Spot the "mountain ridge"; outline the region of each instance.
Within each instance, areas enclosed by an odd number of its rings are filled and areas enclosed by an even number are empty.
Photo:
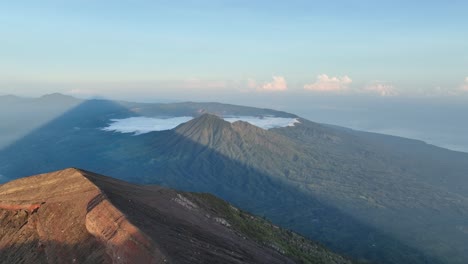
[[[358,258],[386,263],[451,263],[464,264],[467,250],[466,224],[468,183],[465,176],[468,171],[468,155],[441,149],[420,142],[332,127],[312,122],[302,118],[295,126],[263,130],[243,122],[225,123],[217,117],[206,122],[192,123],[192,130],[186,125],[179,129],[148,133],[136,136],[102,131],[111,119],[132,117],[142,113],[151,113],[155,116],[187,114],[196,117],[206,108],[202,105],[130,105],[100,100],[86,101],[0,152],[0,174],[10,178],[74,166],[138,183],[157,184],[186,191],[210,192],[244,209],[271,219],[276,224],[289,228],[320,241],[333,249]],[[265,112],[248,108],[228,106],[224,109],[218,103],[214,112],[226,114],[244,112],[252,116]]]
[[[156,186],[133,185],[111,178],[74,168],[19,179],[0,185],[0,235],[0,263],[22,262],[49,263],[211,263],[313,263],[352,263],[314,243],[306,241],[299,236],[270,225],[262,220],[248,215],[212,196],[205,194],[185,193]],[[274,233],[273,239],[265,240],[262,230]],[[261,240],[273,244],[260,244]]]

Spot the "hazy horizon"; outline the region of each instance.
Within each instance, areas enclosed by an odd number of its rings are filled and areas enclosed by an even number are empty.
[[[266,1],[140,1],[136,3],[125,1],[82,1],[78,3],[47,0],[39,3],[19,1],[0,3],[0,31],[3,40],[0,44],[0,93],[35,97],[45,94],[57,92],[83,98],[97,97],[140,102],[212,101],[284,110],[318,122],[424,140],[432,144],[456,150],[468,151],[467,127],[464,116],[468,109],[468,35],[463,33],[468,22],[467,3],[463,1],[440,2],[402,1],[338,1],[316,2],[298,0],[286,3]]]

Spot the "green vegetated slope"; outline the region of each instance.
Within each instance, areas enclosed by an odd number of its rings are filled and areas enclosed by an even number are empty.
[[[226,202],[210,194],[204,193],[192,193],[190,198],[194,199],[198,205],[203,206],[207,204],[209,209],[218,216],[227,221],[231,227],[242,235],[250,238],[262,245],[272,248],[293,259],[298,263],[351,263],[351,261],[330,251],[323,246],[313,242],[298,234],[275,225],[268,221],[259,217],[250,214],[233,206]]]
[[[384,263],[464,263],[468,256],[468,226],[468,204],[466,194],[468,183],[468,155],[437,148],[418,141],[355,131],[311,122],[304,119],[294,127],[264,130],[244,122],[228,123],[213,115],[200,115],[209,109],[223,115],[272,115],[289,117],[293,115],[268,110],[228,106],[223,110],[222,104],[139,104],[94,100],[85,102],[60,117],[31,133],[11,146],[0,151],[0,174],[9,177],[18,177],[72,166],[79,167],[136,182],[158,184],[189,191],[210,192],[248,211],[265,216],[275,223],[299,232],[345,254],[361,259]],[[155,116],[162,115],[190,115],[199,117],[172,130],[150,133],[137,136],[101,131],[110,119],[141,115]],[[128,175],[140,175],[130,179]]]
[[[438,258],[447,263],[463,263],[467,258],[467,233],[463,231],[468,220],[468,200],[465,191],[468,185],[467,171],[468,155],[431,146],[419,141],[341,129],[333,129],[301,119],[301,124],[293,128],[274,130],[309,149],[309,155],[321,160],[321,167],[312,167],[307,177],[293,180],[301,182],[301,186],[333,203],[361,221],[383,230],[409,245]]]
[[[365,142],[362,137],[331,131],[326,127],[303,120],[301,124],[291,128],[285,128],[268,131],[260,129],[244,122],[229,123],[212,116],[203,116],[176,129],[176,132],[193,141],[209,147],[230,158],[279,180],[283,183],[312,196],[321,202],[336,208],[360,222],[389,234],[413,248],[417,248],[431,256],[462,263],[466,256],[466,234],[461,229],[465,224],[468,214],[468,199],[444,186],[433,184],[432,179],[438,177],[433,174],[432,178],[412,173],[413,167],[402,162],[378,144]],[[375,238],[374,242],[369,241],[371,247],[379,247],[388,254],[393,251],[388,241]],[[342,234],[328,235],[320,238],[332,244],[337,244],[345,239]],[[307,233],[314,232],[315,226],[302,226],[301,231]],[[354,253],[354,249],[344,249]]]

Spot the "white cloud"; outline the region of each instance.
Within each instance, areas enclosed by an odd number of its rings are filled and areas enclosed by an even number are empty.
[[[251,86],[253,85],[257,86],[257,89],[261,91],[286,91],[288,88],[286,80],[283,76],[273,76],[273,81],[271,82],[264,83],[264,84],[260,86],[256,85],[255,81],[253,80],[249,80],[251,81],[247,84]]]
[[[467,92],[468,92],[468,77],[466,77],[464,83],[461,87],[461,90]]]
[[[322,74],[317,76],[317,80],[315,83],[309,84],[304,85],[304,89],[306,90],[318,92],[341,92],[346,91],[348,90],[348,86],[352,83],[352,79],[346,75],[342,77],[330,77],[326,74]]]
[[[125,133],[131,133],[138,135],[156,131],[160,131],[172,129],[183,123],[184,123],[193,119],[193,117],[185,116],[181,117],[160,118],[138,117],[134,117],[122,119],[112,119],[108,127],[102,128],[102,130],[107,131]],[[268,116],[264,117],[244,116],[229,116],[223,118],[229,122],[244,121],[264,129],[292,126],[299,122],[297,118],[290,118],[272,117]]]
[[[381,96],[395,96],[399,94],[398,92],[393,85],[385,83],[379,82],[375,82],[371,84],[370,84],[362,89],[363,92],[371,93],[375,93]]]

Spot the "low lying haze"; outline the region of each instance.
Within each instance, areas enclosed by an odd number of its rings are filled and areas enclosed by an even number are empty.
[[[132,133],[136,135],[147,133],[155,131],[160,131],[172,129],[183,123],[187,122],[193,119],[193,117],[181,116],[183,117],[154,118],[142,117],[134,117],[122,119],[112,119],[108,127],[103,128],[104,131],[113,131],[123,133]],[[265,129],[280,127],[294,126],[295,123],[300,122],[295,118],[267,117],[241,116],[234,117],[224,117],[224,120],[230,122],[243,121],[262,128]]]

